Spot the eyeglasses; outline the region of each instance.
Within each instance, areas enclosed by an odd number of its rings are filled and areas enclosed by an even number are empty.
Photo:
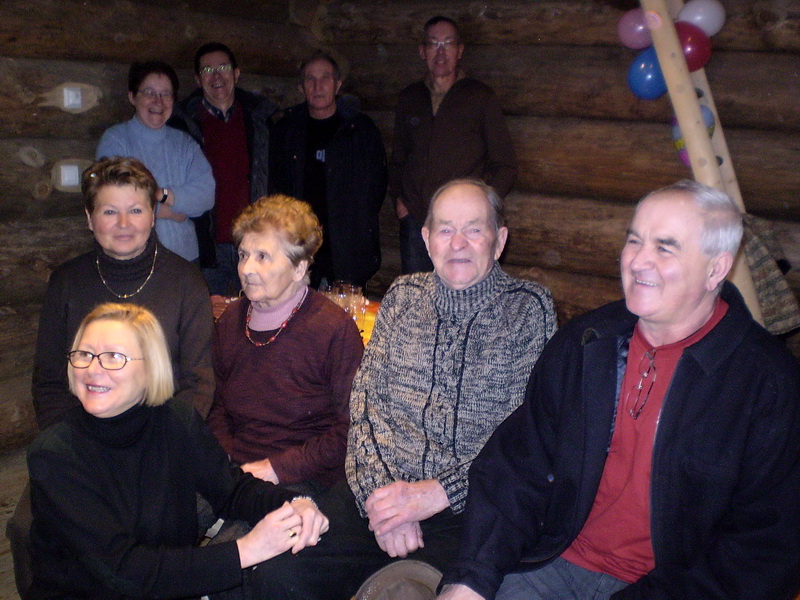
[[[155,100],[156,98],[160,98],[163,100],[170,100],[173,96],[173,92],[170,90],[165,90],[158,92],[151,88],[140,89],[138,93],[151,100]]]
[[[438,49],[442,48],[446,51],[457,46],[459,42],[456,39],[438,40],[429,39],[425,41],[425,46],[430,50],[438,51]]]
[[[629,415],[635,419],[638,419],[645,407],[656,380],[655,355],[655,351],[646,351],[642,357],[639,363],[638,371],[641,375],[639,382],[630,389],[626,397],[625,404],[628,408]]]
[[[211,76],[216,72],[221,74],[233,70],[232,64],[226,63],[220,65],[216,67],[207,66],[200,68],[199,72],[201,76]]]
[[[68,359],[73,368],[84,369],[88,368],[93,360],[97,358],[99,365],[106,370],[122,370],[129,361],[144,360],[144,358],[132,358],[118,352],[104,352],[96,354],[87,351],[75,350],[68,353]]]

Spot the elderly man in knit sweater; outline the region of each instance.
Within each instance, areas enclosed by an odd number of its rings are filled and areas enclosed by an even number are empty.
[[[297,556],[285,556],[262,566],[266,598],[277,599],[349,598],[367,576],[396,558],[410,556],[444,569],[455,556],[460,536],[469,465],[494,430],[521,402],[532,366],[557,326],[550,291],[536,283],[509,278],[497,264],[507,237],[500,210],[501,201],[494,189],[476,180],[455,180],[435,192],[423,234],[435,271],[400,277],[387,292],[351,393],[351,422],[346,463],[347,478],[319,499],[320,509],[330,517],[331,529],[317,546]]]

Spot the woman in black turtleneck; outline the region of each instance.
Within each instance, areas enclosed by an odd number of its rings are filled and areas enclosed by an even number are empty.
[[[204,418],[210,408],[214,383],[211,362],[211,339],[213,323],[207,289],[197,268],[159,244],[153,228],[157,189],[155,180],[143,164],[134,159],[116,157],[97,161],[83,173],[82,186],[89,227],[95,238],[93,250],[61,265],[52,274],[42,308],[35,356],[32,393],[38,424],[42,430],[59,420],[65,411],[79,403],[68,389],[64,356],[81,321],[95,306],[103,302],[128,301],[148,308],[157,316],[164,330],[172,359],[177,397],[196,407]]]
[[[109,303],[98,306],[81,322],[69,353],[59,361],[68,364],[69,385],[81,404],[67,411],[61,421],[40,434],[29,448],[28,459],[34,520],[32,529],[33,585],[27,597],[76,599],[188,598],[248,585],[247,569],[290,549],[295,553],[317,542],[329,523],[312,501],[229,467],[228,458],[196,412],[183,403],[170,400],[174,386],[168,351],[161,328],[151,312],[133,304]],[[217,516],[244,519],[254,526],[250,532],[236,540],[196,548],[198,533],[195,493],[207,498]],[[244,590],[235,597],[250,597]]]

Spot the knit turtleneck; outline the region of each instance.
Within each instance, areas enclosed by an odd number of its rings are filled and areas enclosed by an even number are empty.
[[[473,314],[477,312],[492,300],[498,281],[502,275],[499,265],[495,262],[489,274],[481,281],[467,288],[460,290],[454,290],[445,285],[438,275],[434,275],[435,285],[435,306],[438,314],[442,317],[446,316],[459,318]]]
[[[136,134],[147,143],[162,143],[165,139],[167,132],[165,126],[163,126],[157,129],[153,129],[144,124],[136,115],[131,120]]]
[[[108,255],[96,240],[93,243],[102,277],[113,292],[120,295],[131,293],[143,284],[153,268],[154,254],[158,241],[156,233],[152,230],[144,249],[138,256],[128,259],[116,259]]]
[[[140,403],[120,414],[112,417],[103,418],[94,416],[83,410],[76,410],[73,415],[76,425],[85,431],[93,438],[106,445],[117,448],[125,448],[137,442],[140,438],[151,416],[153,409]]]
[[[284,301],[275,305],[267,307],[260,307],[255,303],[251,303],[251,316],[249,326],[252,331],[270,331],[278,328],[291,316],[292,312],[307,292],[308,287],[305,285],[300,285],[293,295]]]

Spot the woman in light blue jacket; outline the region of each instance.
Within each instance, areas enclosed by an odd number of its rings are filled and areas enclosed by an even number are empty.
[[[101,137],[96,153],[96,158],[117,156],[138,158],[151,171],[160,188],[156,225],[156,231],[162,244],[187,260],[196,261],[199,255],[197,239],[193,223],[190,218],[199,216],[213,207],[215,186],[211,168],[198,144],[188,135],[165,125],[171,115],[178,87],[177,75],[169,65],[160,61],[132,63],[129,72],[128,97],[135,110],[135,116],[128,121],[108,128]]]

